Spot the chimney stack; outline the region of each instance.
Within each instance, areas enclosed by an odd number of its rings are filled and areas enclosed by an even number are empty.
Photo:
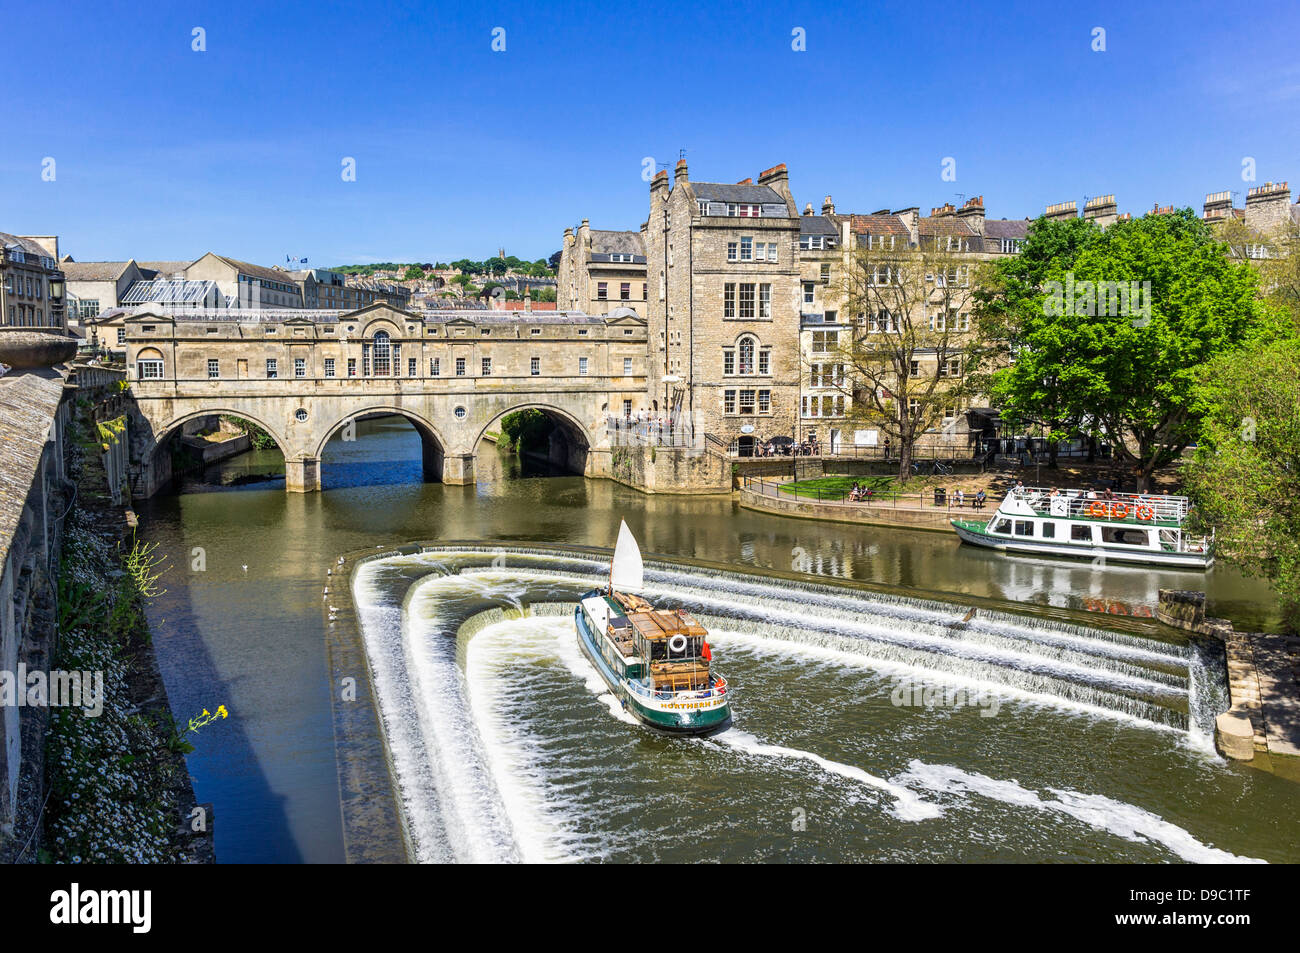
[[[1287,182],[1277,183],[1266,182],[1263,186],[1258,186],[1248,190],[1245,206],[1245,222],[1247,226],[1261,233],[1271,233],[1280,229],[1289,220],[1290,192]]]
[[[1118,217],[1117,206],[1113,193],[1088,199],[1084,208],[1084,218],[1094,222],[1103,229],[1114,223]]]
[[[964,221],[977,233],[982,235],[984,231],[985,214],[983,196],[976,196],[966,201],[957,214]]]
[[[1232,202],[1230,190],[1207,194],[1203,208],[1203,218],[1207,220],[1217,220],[1229,217],[1232,212]]]
[[[1045,210],[1045,215],[1048,219],[1057,220],[1072,219],[1078,217],[1078,212],[1077,201],[1064,202],[1048,205]]]
[[[782,163],[761,172],[756,183],[761,186],[768,186],[781,195],[786,204],[791,216],[798,215],[797,205],[790,190],[788,172],[786,165]]]
[[[688,172],[688,167],[685,159],[683,158],[677,161],[675,169],[674,184],[675,185],[689,181]]]
[[[835,215],[835,208],[832,197],[833,196],[827,195],[824,200],[822,207],[822,216]]]

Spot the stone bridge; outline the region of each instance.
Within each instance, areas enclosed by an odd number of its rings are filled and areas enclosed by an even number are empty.
[[[570,312],[446,312],[416,315],[381,303],[356,312],[301,316],[289,310],[223,320],[219,314],[135,314],[123,321],[130,385],[138,413],[132,445],[138,495],[151,495],[171,474],[165,446],[187,421],[217,414],[231,414],[255,423],[270,435],[285,457],[287,490],[307,493],[321,488],[321,456],[330,438],[352,439],[356,420],[376,415],[399,415],[412,423],[422,439],[425,479],[464,484],[475,480],[475,459],[484,437],[509,412],[532,408],[546,413],[557,425],[548,449],[552,462],[588,476],[609,476],[610,449],[604,416],[647,408],[645,320],[628,313],[600,317]]]

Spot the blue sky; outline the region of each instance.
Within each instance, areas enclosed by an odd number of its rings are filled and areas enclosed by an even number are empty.
[[[0,40],[9,96],[0,148],[0,231],[60,235],[63,250],[78,259],[187,259],[210,250],[265,264],[306,256],[314,264],[490,257],[498,248],[530,260],[558,250],[562,229],[586,216],[599,228],[637,228],[647,208],[643,158],[671,165],[685,148],[692,179],[733,182],[785,161],[799,205],[833,195],[840,212],[932,205],[982,193],[990,217],[1036,216],[1047,203],[1115,192],[1121,210],[1142,213],[1155,203],[1200,206],[1206,192],[1247,187],[1272,179],[1300,185],[1300,64],[1295,55],[1300,5],[1290,3],[767,3],[536,3],[198,3],[11,4]],[[356,159],[356,182],[341,179],[343,157]],[[1244,157],[1254,158],[1257,183],[1242,181]],[[191,50],[195,27],[206,31],[206,52]],[[941,179],[943,158],[955,159],[956,181]],[[495,27],[505,28],[505,52],[490,48]],[[44,158],[55,159],[55,181],[42,181]],[[805,30],[806,51],[791,49],[794,29]],[[1095,27],[1105,29],[1105,52],[1092,50]]]

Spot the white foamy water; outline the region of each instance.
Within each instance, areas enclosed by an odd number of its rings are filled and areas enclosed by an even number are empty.
[[[916,821],[939,817],[943,812],[939,805],[924,801],[910,789],[870,774],[861,768],[832,761],[809,751],[764,743],[749,733],[733,727],[708,739],[745,755],[768,758],[804,760],[815,764],[825,772],[863,784],[891,795],[894,799],[893,813],[902,820]]]
[[[1049,799],[1013,780],[1000,780],[947,765],[933,765],[913,760],[905,773],[895,778],[895,782],[918,786],[933,792],[963,796],[975,794],[1016,807],[1066,815],[1093,827],[1132,842],[1158,844],[1185,861],[1198,863],[1263,863],[1205,845],[1186,830],[1140,807],[1103,796],[1049,788],[1055,799]]]

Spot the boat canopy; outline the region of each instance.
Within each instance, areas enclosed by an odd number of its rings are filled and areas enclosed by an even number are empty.
[[[630,592],[638,592],[644,588],[643,567],[643,560],[637,543],[625,521],[621,522],[611,568],[611,586],[615,591]]]

